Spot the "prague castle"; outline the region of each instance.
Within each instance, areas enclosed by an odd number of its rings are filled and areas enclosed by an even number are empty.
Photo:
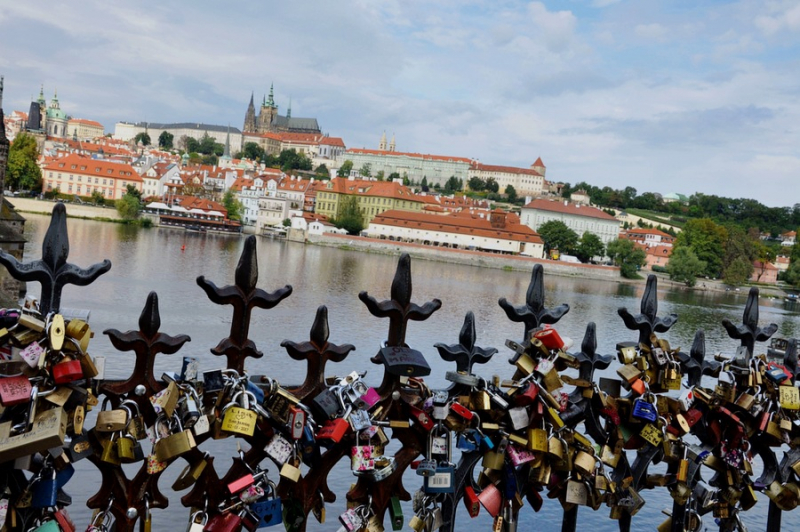
[[[300,118],[291,116],[291,102],[284,117],[278,114],[278,107],[274,100],[273,86],[271,86],[268,98],[263,97],[258,117],[256,113],[252,92],[249,105],[246,112],[243,129],[243,133],[263,134],[268,133],[306,133],[317,134],[321,133],[319,126],[315,118]]]

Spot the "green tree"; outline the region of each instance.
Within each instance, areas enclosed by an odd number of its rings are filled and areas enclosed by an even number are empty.
[[[605,253],[605,247],[601,239],[596,234],[586,231],[581,237],[577,246],[576,255],[580,261],[585,263],[590,261],[592,258],[597,256],[602,257]]]
[[[120,216],[125,220],[132,220],[138,217],[140,212],[141,206],[139,198],[135,195],[126,193],[122,198],[116,201],[116,209]]]
[[[423,190],[427,190],[428,186],[427,176],[423,176],[423,178],[420,184],[420,185]]]
[[[227,190],[223,196],[223,205],[227,211],[228,219],[240,221],[243,210],[243,204],[239,201],[231,190]]]
[[[96,190],[92,192],[91,197],[92,201],[97,205],[104,205],[105,203],[105,198],[102,193]]]
[[[775,251],[771,248],[763,243],[759,241],[756,252],[756,259],[759,261],[759,265],[755,269],[757,276],[757,283],[766,271],[769,264],[775,261],[776,255]]]
[[[38,148],[36,140],[33,136],[23,132],[16,136],[14,141],[9,148],[8,163],[5,186],[14,189],[21,190],[41,190],[42,186],[42,177],[41,170],[37,163],[39,155]]]
[[[469,188],[473,191],[478,192],[482,191],[486,189],[486,182],[482,179],[476,176],[469,179],[468,184]]]
[[[372,176],[371,169],[371,164],[369,163],[364,163],[360,169],[359,170],[359,175],[363,177],[370,177]]]
[[[616,239],[608,244],[606,253],[620,269],[621,276],[627,278],[639,278],[637,270],[646,263],[646,254],[644,250],[635,246],[632,241],[624,239]]]
[[[397,172],[394,172],[390,173],[387,179],[388,181],[392,181],[396,179],[401,179],[401,177],[399,173]]]
[[[337,177],[348,177],[352,170],[353,166],[353,162],[350,160],[345,160],[340,167],[337,172]]]
[[[738,257],[731,262],[725,270],[723,278],[725,283],[735,286],[739,286],[745,283],[751,276],[754,270],[752,262],[742,257]]]
[[[376,175],[376,179],[379,181],[384,181],[385,177],[385,173],[383,170],[379,170]]]
[[[129,195],[136,198],[138,202],[142,200],[141,192],[134,186],[134,185],[128,184],[126,187],[125,195]]]
[[[795,287],[800,288],[800,261],[795,260],[791,262],[789,267],[785,273],[784,278],[787,283]]]
[[[317,176],[322,179],[329,179],[330,177],[330,173],[328,168],[324,163],[319,165],[318,165],[316,169],[314,171],[316,176]]]
[[[196,152],[209,156],[211,155],[222,156],[224,152],[224,144],[218,143],[206,132],[200,140]]]
[[[359,207],[357,196],[349,196],[343,200],[340,209],[339,216],[332,221],[337,228],[342,228],[346,230],[348,234],[355,235],[359,234],[364,228],[363,216]]]
[[[743,229],[735,225],[726,226],[728,237],[725,243],[725,250],[722,263],[723,278],[728,278],[727,269],[738,259],[742,258],[745,262],[750,263],[756,259],[756,248],[759,243],[757,232],[755,238]],[[746,277],[749,278],[753,271],[749,271]],[[741,265],[737,265],[737,269],[741,272]],[[736,271],[733,278],[738,278]],[[729,283],[732,284],[742,284],[740,283]]]
[[[557,220],[551,220],[541,225],[537,231],[544,241],[545,251],[549,253],[550,250],[557,249],[563,254],[573,254],[578,244],[578,235],[565,224]]]
[[[674,249],[666,268],[671,280],[681,282],[690,287],[694,285],[697,277],[705,272],[706,264],[698,258],[694,252],[688,247],[680,247]]]
[[[173,147],[174,135],[167,131],[163,131],[159,136],[158,140],[159,148],[166,150],[171,150]]]
[[[722,271],[723,258],[725,250],[724,246],[728,238],[727,230],[722,226],[718,225],[712,220],[707,218],[687,220],[682,231],[676,239],[674,247],[690,247],[701,261],[706,263],[705,275],[716,278],[720,276]]]
[[[258,144],[254,142],[246,142],[243,147],[242,151],[237,153],[235,158],[240,159],[248,159],[254,161],[259,161],[264,158],[265,153],[263,148]]]
[[[196,153],[200,153],[200,142],[193,137],[185,136],[185,148],[187,152],[191,154]]]
[[[291,226],[291,222],[290,218],[285,218],[282,223],[283,227],[288,228]]]
[[[463,188],[463,180],[455,176],[451,176],[445,183],[444,189],[445,193],[453,193],[461,191]]]
[[[486,180],[485,184],[485,188],[489,191],[494,193],[498,193],[499,191],[499,185],[494,178],[490,177]]]
[[[506,194],[508,202],[512,203],[516,202],[517,198],[517,193],[513,185],[509,184],[506,188],[504,192]]]
[[[151,139],[150,135],[146,132],[139,132],[134,138],[134,143],[138,145],[139,141],[140,142],[145,146],[147,146],[151,145]]]

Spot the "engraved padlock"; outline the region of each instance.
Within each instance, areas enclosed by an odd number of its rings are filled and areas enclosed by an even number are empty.
[[[253,436],[256,426],[258,418],[258,414],[250,408],[249,402],[251,394],[245,391],[238,391],[233,397],[231,401],[221,411],[222,423],[221,430],[227,433],[238,434],[246,436]]]

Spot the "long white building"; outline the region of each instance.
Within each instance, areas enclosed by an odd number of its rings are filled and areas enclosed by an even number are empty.
[[[524,206],[521,210],[520,218],[522,223],[536,231],[545,223],[552,220],[557,220],[563,222],[580,236],[587,231],[598,236],[606,245],[619,237],[620,225],[619,220],[597,208],[584,205],[570,203],[566,200],[536,199]]]

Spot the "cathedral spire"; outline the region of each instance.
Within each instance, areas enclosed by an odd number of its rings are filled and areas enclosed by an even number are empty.
[[[286,117],[287,119],[291,118],[291,96],[290,98],[289,105],[288,105]]]
[[[394,152],[396,148],[395,138],[395,134],[393,133],[389,146],[389,151]]]
[[[385,131],[384,131],[381,137],[378,150],[382,151],[386,151],[387,147],[386,140],[386,135]]]
[[[268,106],[273,108],[277,107],[274,101],[274,88],[272,83],[270,87],[269,97],[267,103]]]
[[[2,105],[4,86],[4,77],[0,75],[0,110],[2,109]]]

